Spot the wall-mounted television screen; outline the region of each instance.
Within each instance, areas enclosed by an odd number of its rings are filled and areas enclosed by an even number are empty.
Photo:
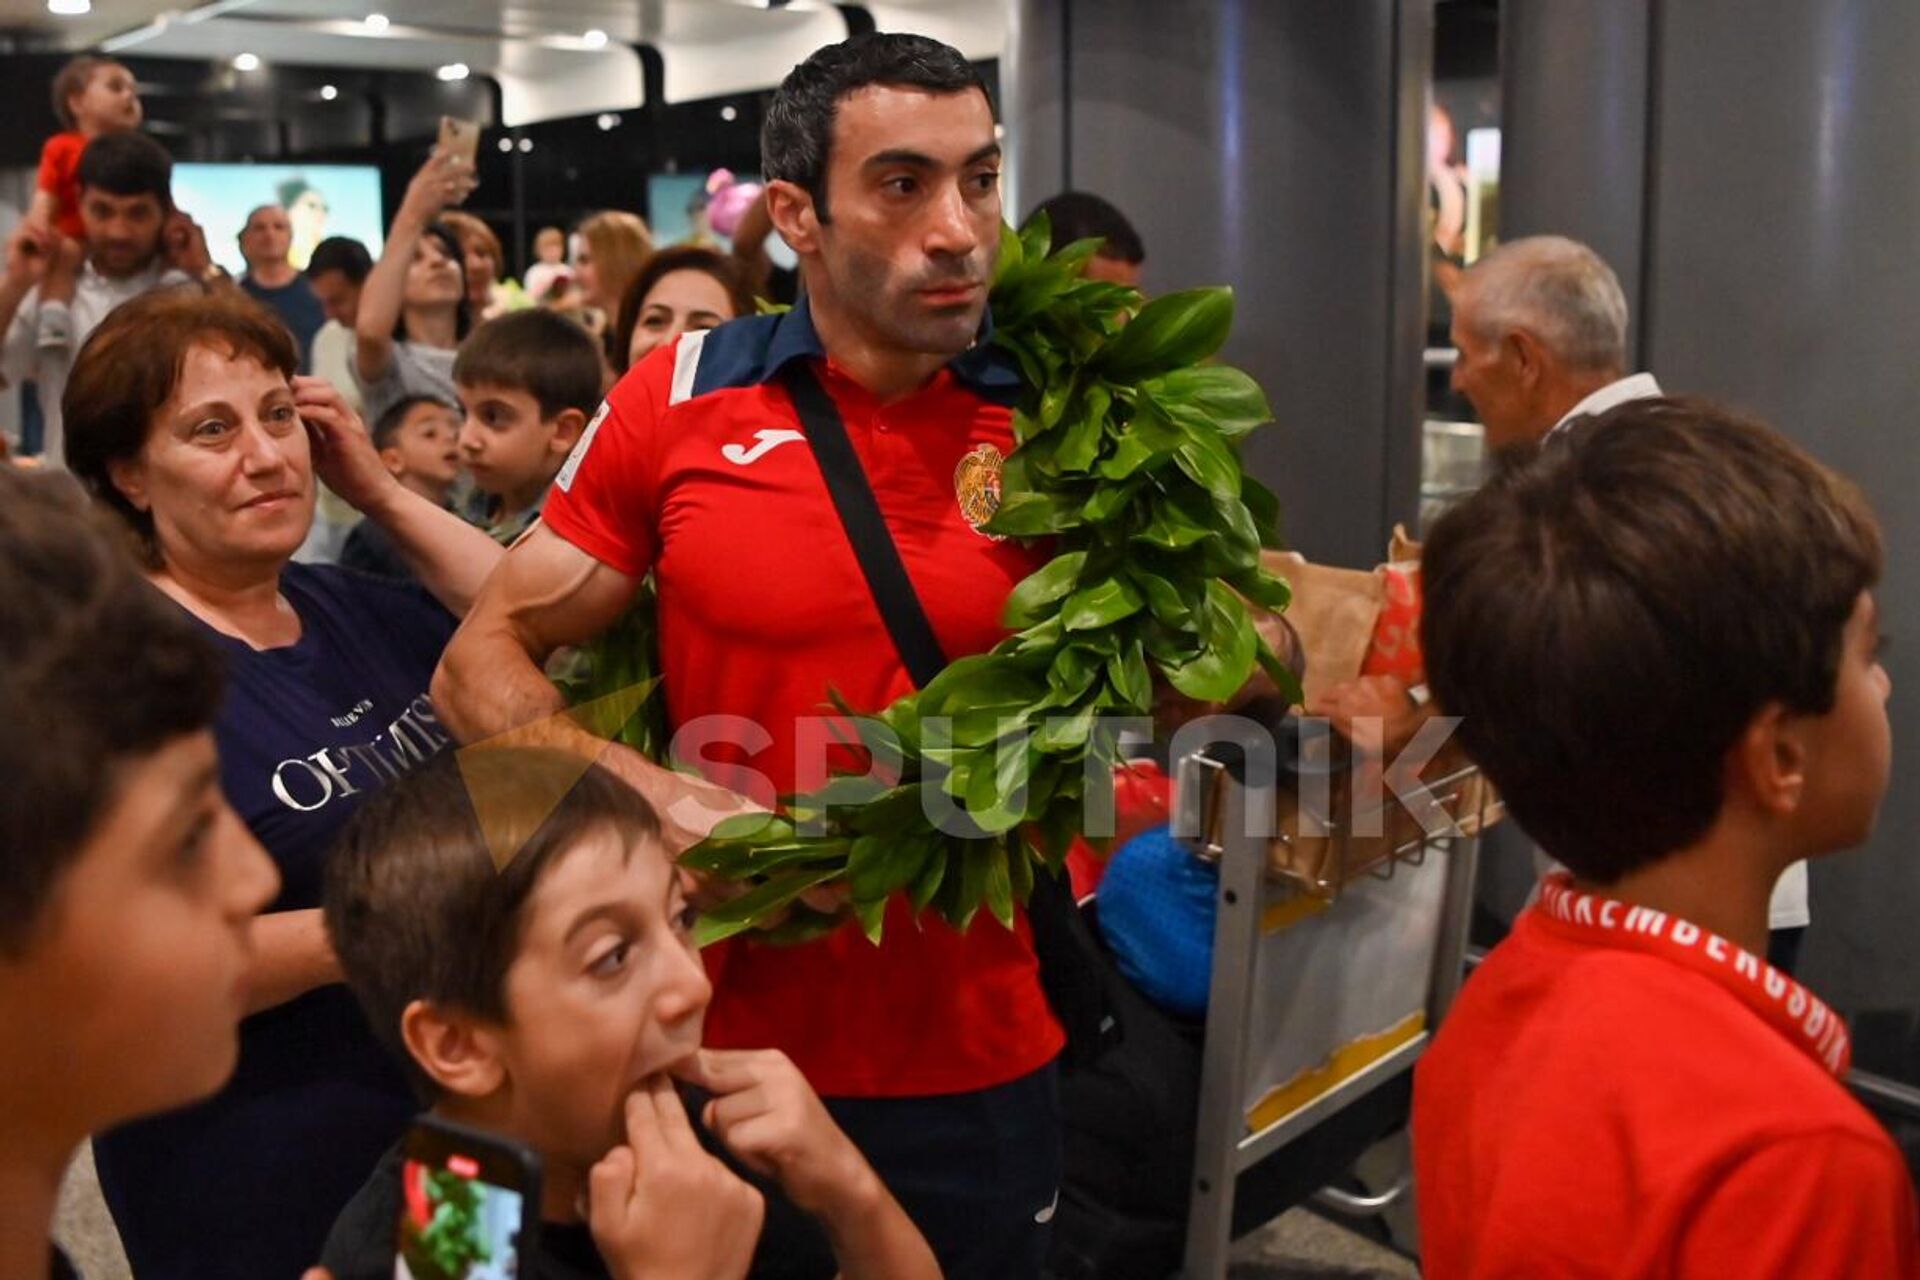
[[[287,209],[292,233],[291,261],[303,270],[314,246],[327,236],[344,235],[362,241],[377,259],[383,245],[385,222],[382,209],[379,169],[373,166],[181,163],[173,168],[173,191],[176,204],[203,226],[213,259],[236,276],[247,269],[236,239],[250,211],[264,204],[279,204]]]

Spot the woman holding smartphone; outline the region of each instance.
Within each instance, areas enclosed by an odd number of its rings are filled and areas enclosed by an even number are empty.
[[[460,241],[452,229],[437,220],[442,212],[466,199],[477,183],[471,158],[457,150],[438,146],[412,178],[391,226],[383,251],[363,287],[355,328],[356,345],[351,371],[362,394],[367,420],[378,421],[388,407],[409,396],[426,395],[457,403],[451,371],[457,348],[473,323]]]
[[[390,477],[358,420],[323,380],[293,377],[297,358],[283,326],[237,291],[180,289],[151,292],[114,310],[80,351],[65,393],[69,468],[131,531],[153,585],[191,618],[224,658],[227,687],[215,725],[224,795],[277,865],[283,887],[256,926],[238,1066],[227,1087],[197,1107],[121,1128],[95,1141],[101,1185],[140,1280],[242,1280],[297,1275],[316,1258],[329,1225],[383,1151],[401,1135],[415,1105],[400,1073],[376,1043],[341,978],[318,912],[323,864],[335,833],[368,794],[451,745],[426,695],[442,647],[502,552],[492,540]],[[382,526],[426,587],[395,585],[330,566],[291,562],[312,521],[317,476]]]

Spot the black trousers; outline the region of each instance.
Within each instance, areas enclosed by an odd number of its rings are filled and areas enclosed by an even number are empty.
[[[931,1245],[947,1280],[1041,1280],[1061,1173],[1062,1130],[1056,1066],[991,1089],[919,1098],[826,1098],[827,1110],[861,1150]],[[769,1212],[752,1275],[758,1280],[826,1280],[837,1271],[823,1233],[806,1216],[775,1205],[775,1192],[769,1190]]]

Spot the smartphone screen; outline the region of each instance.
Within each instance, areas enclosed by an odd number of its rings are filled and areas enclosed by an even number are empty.
[[[538,1160],[523,1148],[488,1135],[424,1118],[409,1134],[403,1153],[395,1280],[510,1280],[526,1271],[522,1261],[530,1251],[539,1209]]]
[[[477,122],[446,116],[442,116],[438,143],[441,149],[458,154],[470,165],[475,164],[481,126]]]

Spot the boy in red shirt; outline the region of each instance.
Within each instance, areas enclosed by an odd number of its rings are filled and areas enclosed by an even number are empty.
[[[1416,1075],[1413,1125],[1425,1274],[1431,1277],[1909,1277],[1916,1274],[1916,1203],[1901,1153],[1843,1085],[1849,1038],[1836,1013],[1765,961],[1770,889],[1788,864],[1860,844],[1870,833],[1889,772],[1888,678],[1876,659],[1880,534],[1859,493],[1769,429],[1698,401],[1635,401],[1580,423],[1445,517],[1426,545],[1424,639],[1431,689],[1520,822],[1565,867],[1469,981]]]
[[[54,232],[76,241],[84,241],[85,235],[79,212],[78,168],[81,155],[93,137],[138,129],[144,116],[133,74],[119,61],[85,54],[69,61],[53,79],[52,105],[66,129],[48,139],[43,148],[35,191],[26,220],[44,244]]]

